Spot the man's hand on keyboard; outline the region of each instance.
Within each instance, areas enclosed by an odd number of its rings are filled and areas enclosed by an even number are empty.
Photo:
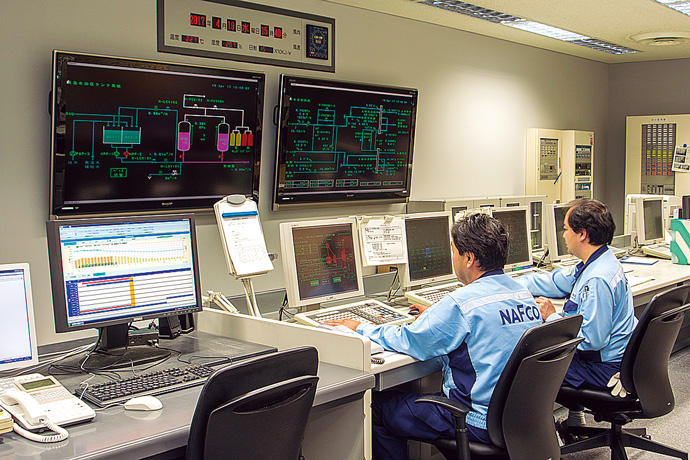
[[[337,320],[331,321],[326,321],[323,323],[332,326],[334,326],[343,325],[353,330],[354,331],[356,331],[356,329],[361,323],[358,321],[346,318],[344,319]]]

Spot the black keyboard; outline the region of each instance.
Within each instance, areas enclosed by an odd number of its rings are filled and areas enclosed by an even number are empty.
[[[75,395],[100,407],[116,403],[122,403],[134,397],[146,395],[156,395],[175,391],[193,386],[202,385],[215,370],[210,366],[198,364],[191,364],[142,374],[116,381],[111,381],[87,386],[87,390],[79,389],[75,390]]]

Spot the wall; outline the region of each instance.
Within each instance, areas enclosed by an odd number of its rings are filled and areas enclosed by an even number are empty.
[[[609,118],[607,127],[608,135],[607,153],[606,200],[613,209],[615,222],[619,223],[617,233],[622,233],[624,217],[625,183],[621,173],[625,168],[626,116],[686,114],[690,113],[690,88],[687,77],[690,73],[690,59],[674,60],[610,65],[609,74]]]
[[[414,199],[524,193],[525,132],[531,127],[595,131],[597,193],[604,193],[606,130],[609,75],[607,65],[446,28],[316,0],[265,0],[260,3],[336,18],[336,74],[331,74],[160,53],[156,51],[156,5],[154,0],[3,0],[0,9],[3,19],[0,40],[2,53],[0,107],[0,263],[28,261],[31,265],[39,344],[65,340],[54,332],[44,221],[48,218],[50,121],[47,109],[51,77],[51,50],[58,49],[262,71],[267,75],[260,197],[260,211],[269,250],[279,252],[278,222],[343,214],[401,213],[405,206],[367,206],[270,212],[275,131],[270,120],[271,109],[277,102],[278,77],[283,73],[419,88],[419,104],[412,190]],[[197,220],[203,290],[213,289],[232,294],[242,293],[240,283],[228,276],[213,215],[200,212]],[[280,260],[273,272],[255,280],[257,291],[284,287]]]

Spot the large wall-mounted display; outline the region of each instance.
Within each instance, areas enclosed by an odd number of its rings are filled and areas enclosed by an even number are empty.
[[[258,199],[258,191],[264,84],[264,74],[203,67],[55,51],[53,59],[51,166],[51,214],[59,216],[169,209],[211,208],[217,200],[230,194],[240,194]]]
[[[289,205],[337,202],[388,200],[402,202],[409,197],[411,177],[417,98],[417,90],[287,76],[281,76],[276,168],[273,208]]]

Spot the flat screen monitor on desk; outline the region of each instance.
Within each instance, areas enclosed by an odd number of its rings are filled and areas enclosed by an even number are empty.
[[[664,241],[663,202],[663,197],[637,197],[636,202],[637,214],[636,218],[637,222],[637,245],[658,243]]]
[[[529,225],[529,215],[527,206],[513,206],[511,207],[496,208],[492,210],[492,216],[501,222],[508,232],[509,242],[507,261],[505,265],[505,270],[510,270],[532,266],[532,256]]]
[[[570,258],[565,241],[563,237],[564,224],[565,216],[571,205],[563,203],[561,204],[548,204],[546,207],[546,241],[548,245],[548,258],[547,262],[553,263],[558,262],[566,258]]]
[[[47,222],[47,233],[56,333],[93,328],[99,329],[98,353],[91,353],[80,365],[89,369],[110,368],[155,361],[168,353],[164,350],[147,346],[129,347],[128,342],[129,325],[134,321],[172,316],[200,311],[202,307],[194,216],[184,215],[74,219]]]
[[[441,281],[456,281],[452,263],[450,229],[452,220],[450,212],[435,212],[429,213],[409,214],[405,216],[405,231],[407,263],[399,266],[400,283],[403,290]]]
[[[288,302],[291,307],[300,308],[335,300],[341,300],[364,295],[361,260],[357,238],[355,217],[298,222],[288,222],[280,224],[281,249]]]
[[[0,348],[0,371],[9,371],[33,365],[38,363],[36,338],[29,269],[29,265],[25,263],[0,265],[0,300],[2,307],[2,320],[0,324],[0,334],[3,344]]]

